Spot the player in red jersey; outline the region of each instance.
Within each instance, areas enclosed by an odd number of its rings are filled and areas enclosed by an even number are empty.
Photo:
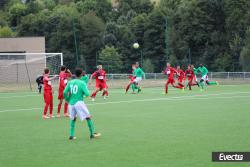
[[[43,77],[44,89],[44,99],[45,105],[43,114],[43,118],[53,118],[54,117],[53,114],[53,100],[52,87],[51,80],[54,80],[56,77],[49,78],[50,70],[47,68],[45,68]],[[50,109],[50,113],[49,117],[47,115],[48,106]]]
[[[166,69],[162,72],[166,75],[168,75],[168,79],[165,85],[165,94],[169,93],[168,92],[168,85],[170,84],[175,88],[183,89],[183,87],[179,85],[177,86],[176,87],[174,77],[176,73],[177,75],[177,72],[175,68],[171,67],[171,64],[169,63],[167,63],[167,65]]]
[[[178,82],[178,86],[175,87],[177,88],[184,89],[184,84],[186,77],[185,76],[185,72],[179,67],[181,66],[177,66],[177,70],[176,68],[178,79],[177,77]]]
[[[191,65],[188,65],[188,67],[186,71],[185,72],[188,79],[188,84],[186,85],[190,88],[188,89],[191,90],[193,89],[191,87],[195,85],[197,85],[193,83],[195,78],[195,76],[194,72],[191,68]]]
[[[96,79],[96,84],[94,92],[91,95],[92,101],[94,101],[97,93],[100,91],[103,91],[102,97],[103,96],[105,100],[107,96],[108,98],[108,92],[107,87],[108,89],[106,82],[106,72],[102,69],[102,65],[99,65],[97,66],[98,70],[93,73],[90,78],[90,85],[93,77],[97,78]]]
[[[72,75],[69,69],[66,68],[66,66],[61,66],[60,71],[59,78],[59,82],[58,99],[59,101],[58,106],[57,115],[58,119],[60,116],[60,112],[63,101],[64,100],[63,93],[64,90],[68,81],[68,78],[72,76]],[[64,116],[67,117],[68,117],[68,104],[65,100],[64,107]]]
[[[167,63],[167,67],[166,68],[163,72],[164,74],[168,76],[168,79],[165,85],[165,94],[169,93],[168,92],[168,85],[170,84],[174,87],[175,87],[174,82],[175,84],[174,76],[176,72],[176,71],[173,67],[172,68],[170,63]]]
[[[129,75],[128,77],[130,80],[127,86],[126,85],[126,89],[125,93],[127,93],[131,86],[134,94],[135,92],[135,90],[138,89],[137,85],[139,84],[137,83],[136,82],[136,77],[134,74],[133,76],[134,72],[135,68],[136,70],[136,65],[134,64],[132,64],[132,71],[132,75]]]

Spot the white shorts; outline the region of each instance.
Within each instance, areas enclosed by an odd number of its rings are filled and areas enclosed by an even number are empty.
[[[142,77],[136,77],[135,82],[136,83],[140,83],[138,82],[142,81]]]
[[[204,77],[203,75],[201,79],[205,81],[208,81],[208,75],[204,75]]]
[[[90,118],[91,116],[87,108],[86,104],[82,101],[79,101],[73,105],[69,105],[69,109],[70,119],[72,120],[76,118],[78,116],[81,121],[85,120],[86,118]]]

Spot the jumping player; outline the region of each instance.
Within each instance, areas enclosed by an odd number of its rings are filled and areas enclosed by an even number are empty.
[[[134,74],[135,68],[136,70],[136,65],[134,64],[132,64],[132,71],[133,75],[129,75],[128,77],[130,80],[127,86],[126,85],[126,89],[125,93],[127,93],[131,85],[133,92],[134,94],[135,92],[135,90],[138,89],[137,83],[135,82],[136,76]]]
[[[58,99],[59,101],[58,106],[57,115],[58,119],[60,116],[60,112],[64,97],[63,96],[63,92],[67,84],[68,80],[69,77],[72,76],[72,75],[69,69],[66,68],[66,66],[61,66],[60,71],[59,78],[59,82]],[[64,107],[64,116],[67,117],[68,117],[68,104],[65,100]]]
[[[142,87],[141,89],[140,84],[140,83],[144,77],[145,80],[146,78],[144,71],[140,68],[139,62],[136,62],[135,67],[133,74],[134,77],[135,75],[135,78],[134,82],[137,87],[138,87],[138,93],[141,92]]]
[[[43,116],[44,119],[51,118],[55,117],[53,115],[53,100],[52,87],[51,80],[54,80],[56,77],[49,78],[50,70],[47,68],[45,68],[44,71],[43,79],[44,87],[44,99],[45,105],[44,109]],[[47,115],[48,108],[50,108],[50,113],[49,117]]]
[[[77,78],[70,81],[68,83],[63,93],[65,100],[69,103],[70,123],[70,133],[69,140],[73,140],[76,139],[74,131],[75,130],[75,126],[77,115],[82,122],[86,119],[90,134],[90,139],[93,139],[100,136],[102,134],[98,133],[94,133],[94,125],[87,107],[83,100],[83,96],[88,97],[90,93],[85,83],[85,82],[80,79],[82,75],[82,70],[80,69],[76,69],[75,74]]]
[[[93,73],[90,78],[90,85],[93,77],[97,78],[96,79],[96,84],[94,92],[91,95],[92,101],[95,101],[96,94],[100,91],[103,91],[102,95],[105,100],[107,96],[108,98],[108,94],[106,80],[106,72],[102,69],[102,65],[99,65],[97,66],[98,70]]]

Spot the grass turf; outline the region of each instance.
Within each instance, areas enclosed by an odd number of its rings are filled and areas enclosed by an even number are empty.
[[[116,89],[110,90],[110,97],[105,101],[99,96],[94,103],[87,99],[86,102],[95,122],[95,126],[97,131],[102,133],[101,138],[96,140],[89,140],[89,136],[86,122],[77,121],[76,126],[76,132],[77,140],[73,141],[68,141],[69,127],[69,120],[65,118],[44,120],[42,119],[43,101],[42,96],[34,92],[6,93],[0,93],[0,166],[5,167],[23,167],[28,166],[45,167],[65,167],[72,166],[76,167],[80,166],[97,167],[103,166],[112,167],[140,167],[165,166],[178,167],[182,166],[198,167],[249,166],[249,163],[217,163],[211,162],[211,151],[250,151],[250,132],[249,134],[250,122],[249,102],[250,100],[250,85],[242,85],[238,86],[217,86],[209,87],[207,91],[201,93],[197,87],[192,91],[187,91],[183,92],[171,89],[169,95],[163,95],[161,88],[145,88],[141,94],[124,94],[124,90]],[[57,103],[56,96],[54,94],[54,102]]]

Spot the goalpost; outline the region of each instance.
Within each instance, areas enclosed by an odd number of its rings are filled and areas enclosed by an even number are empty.
[[[49,68],[51,72],[51,75],[58,75],[60,68],[63,64],[63,54],[61,53],[0,53],[0,92],[16,91],[20,91],[31,90],[35,88],[36,88],[36,83],[35,81],[38,76],[43,74],[43,71],[45,67]]]

